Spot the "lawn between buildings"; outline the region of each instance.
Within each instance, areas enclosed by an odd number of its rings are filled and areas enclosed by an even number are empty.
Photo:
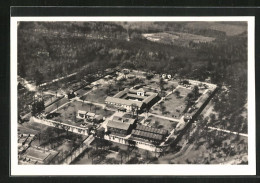
[[[173,118],[178,119],[182,116],[185,111],[187,105],[185,101],[185,99],[188,93],[192,91],[191,90],[186,88],[179,88],[175,90],[180,92],[179,96],[175,93],[173,93],[169,95],[161,102],[152,109],[154,110],[151,110],[151,113],[164,116]]]
[[[140,72],[141,73],[135,74],[137,73],[133,71],[129,71],[131,72],[125,76],[122,76],[121,80],[111,79],[109,80],[101,79],[95,82],[96,86],[81,88],[77,93],[80,97],[80,99],[86,101],[96,103],[105,104],[105,99],[109,96],[113,96],[120,91],[126,88],[130,88],[136,85],[142,85],[142,87],[150,91],[154,92],[158,92],[160,91],[159,80],[160,82],[160,77],[157,73],[154,77],[150,79],[146,79],[144,74]],[[172,81],[165,82],[164,86],[165,90],[166,91],[170,91],[178,85],[177,81],[170,80]],[[135,77],[128,78],[129,74]]]
[[[82,123],[76,123],[79,121],[76,117],[78,110],[81,110],[94,113],[97,115],[101,115],[103,117],[109,117],[115,112],[103,108],[99,106],[97,106],[93,104],[84,103],[79,101],[74,101],[57,110],[56,113],[58,113],[58,115],[51,119],[53,120],[62,122],[67,123],[71,125],[79,125]]]
[[[105,100],[108,95],[112,96],[116,94],[118,91],[115,87],[115,85],[111,85],[111,89],[109,89],[109,85],[107,84],[99,86],[91,91],[87,94],[79,98],[82,100],[98,103],[105,104]]]
[[[149,116],[145,121],[144,123],[148,125],[149,126],[160,129],[164,129],[168,131],[169,133],[177,126],[178,122],[172,121],[165,119],[160,118],[152,116]]]

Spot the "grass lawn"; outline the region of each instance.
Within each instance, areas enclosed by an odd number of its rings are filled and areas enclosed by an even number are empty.
[[[30,121],[31,122],[26,122],[22,124],[18,124],[18,131],[19,133],[32,134],[36,134],[40,132],[41,131],[43,131],[48,128],[48,126],[38,123]]]
[[[100,103],[104,104],[105,102],[105,100],[107,96],[111,96],[115,95],[118,91],[116,90],[114,85],[111,86],[110,92],[107,92],[108,88],[109,88],[108,85],[102,85],[104,86],[99,86],[99,87],[91,91],[91,92],[84,96],[86,101],[97,102],[95,103]]]
[[[174,94],[172,94],[168,96],[167,95],[166,99],[156,106],[154,108],[151,112],[158,115],[162,115],[168,117],[170,117],[178,119],[180,118],[186,106],[184,97],[178,97]]]
[[[56,112],[60,114],[60,116],[54,117],[53,120],[62,121],[60,122],[65,122],[69,123],[73,125],[78,124],[74,122],[79,120],[75,119],[75,115],[77,115],[78,110],[83,110],[89,112],[93,112],[98,115],[102,115],[103,117],[107,117],[111,116],[114,112],[109,110],[103,109],[99,106],[88,104],[77,101],[75,101],[61,108],[57,111]]]
[[[149,80],[145,79],[146,88],[148,89],[151,88],[150,91],[152,89],[157,89],[157,90],[157,92],[160,92],[160,87],[159,83],[160,81],[160,77],[159,75],[155,75],[152,79]],[[170,81],[165,81],[164,88],[164,89],[166,92],[169,91],[167,92],[171,91],[178,86],[178,82],[175,80],[168,80]],[[154,91],[152,92],[156,92],[156,91]]]
[[[69,101],[68,99],[64,97],[65,98],[63,98],[60,100],[54,103],[46,108],[45,107],[45,112],[48,113],[52,111],[57,108],[58,105],[58,107],[64,104]]]
[[[150,126],[155,128],[168,130],[168,132],[169,132],[175,128],[177,124],[177,122],[172,121],[160,118],[154,117],[155,116],[150,116],[145,120],[145,124],[146,123]]]
[[[187,94],[191,92],[192,90],[187,88],[179,87],[180,88],[176,89],[177,92],[177,89],[180,93],[180,97],[181,96],[185,98],[187,95]]]

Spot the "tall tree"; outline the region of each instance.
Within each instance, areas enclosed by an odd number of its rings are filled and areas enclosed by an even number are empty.
[[[41,84],[43,82],[44,78],[43,74],[40,72],[39,71],[37,68],[34,74],[35,81],[37,86]]]
[[[121,165],[123,162],[123,158],[126,154],[126,151],[125,151],[121,149],[120,149],[118,153],[119,157],[120,155]]]
[[[134,115],[138,108],[138,106],[137,105],[133,103],[134,104],[131,104],[132,117],[134,118]]]

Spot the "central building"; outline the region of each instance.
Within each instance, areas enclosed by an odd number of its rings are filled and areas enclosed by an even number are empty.
[[[114,107],[120,109],[124,109],[128,111],[131,111],[133,107],[136,107],[137,111],[141,111],[146,108],[150,108],[157,100],[159,98],[158,93],[150,92],[145,91],[143,88],[137,89],[139,90],[126,88],[124,90],[119,92],[115,95],[112,97],[107,97],[105,101],[106,105],[109,107]]]

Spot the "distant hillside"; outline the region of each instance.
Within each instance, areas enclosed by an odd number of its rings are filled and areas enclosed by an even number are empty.
[[[212,25],[216,29],[220,23],[194,22],[92,22],[21,22],[18,29],[18,72],[21,77],[25,77],[28,80],[33,80],[41,74],[42,82],[75,72],[87,65],[91,65],[93,70],[102,70],[106,68],[119,66],[133,69],[150,70],[158,72],[169,72],[191,78],[202,80],[210,76],[212,77],[214,82],[219,83],[222,77],[227,77],[225,83],[231,79],[225,73],[229,75],[235,74],[235,77],[247,77],[244,72],[238,73],[234,65],[242,69],[247,68],[247,41],[246,32],[240,35],[228,36],[223,31],[213,30]],[[175,31],[177,37],[183,37],[177,44],[168,45],[163,42],[148,41],[142,34],[148,34],[154,32],[159,35],[164,35],[164,32],[171,33]],[[243,24],[228,24],[224,23],[223,29],[230,31],[236,26],[246,26]],[[167,41],[167,36],[163,39]],[[193,42],[197,44],[190,44]]]
[[[166,22],[115,22],[119,25],[120,25],[130,32],[132,31],[130,30],[137,30],[143,33],[151,33],[165,31],[174,31],[178,32],[178,31],[195,34],[206,36],[211,36],[215,37],[219,35],[223,36],[223,34],[230,36],[238,35],[242,33],[247,31],[247,23],[245,22],[176,22],[172,23]]]
[[[186,27],[192,29],[201,29],[199,30],[206,29],[214,30],[218,31],[225,32],[227,36],[233,36],[241,34],[247,31],[247,23],[245,22],[191,22],[187,24]]]

